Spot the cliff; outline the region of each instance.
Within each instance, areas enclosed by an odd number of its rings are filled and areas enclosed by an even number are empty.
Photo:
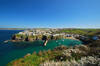
[[[55,36],[51,35],[37,35],[31,36],[33,35],[30,36],[18,34],[16,34],[12,36],[12,40],[19,41],[29,41],[42,40],[52,40],[65,39],[66,37],[62,35]]]

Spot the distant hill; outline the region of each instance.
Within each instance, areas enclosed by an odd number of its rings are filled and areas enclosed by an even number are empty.
[[[0,30],[27,30],[27,29],[29,30],[32,29],[30,30],[35,29],[55,29],[68,30],[100,30],[100,28],[0,28]]]

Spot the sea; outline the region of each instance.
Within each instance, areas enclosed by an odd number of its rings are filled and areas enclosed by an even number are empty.
[[[9,42],[5,43],[4,41],[6,40],[10,40],[12,36],[13,35],[19,32],[24,31],[22,30],[0,30],[0,66],[5,66],[10,62],[17,59],[25,56],[26,54],[35,52],[39,53],[37,52],[50,49],[53,49],[58,46],[62,45],[69,46],[79,45],[83,43],[82,42],[78,40],[67,39],[53,40],[48,41],[47,46],[44,47],[43,44],[44,41],[38,40],[39,41],[29,42]]]

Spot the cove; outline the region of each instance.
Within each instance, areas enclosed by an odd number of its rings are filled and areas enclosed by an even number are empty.
[[[14,42],[16,43],[10,42],[6,43],[0,42],[0,66],[6,66],[4,65],[9,64],[7,63],[11,61],[22,57],[28,53],[33,53],[35,50],[35,52],[39,52],[41,49],[41,51],[55,48],[56,47],[61,45],[72,46],[82,44],[82,42],[77,40],[66,39],[63,39],[59,40],[49,40],[45,48],[43,45],[43,41],[39,41],[29,42]],[[19,32],[20,31],[15,32],[17,31],[6,31],[6,37],[5,34],[1,34],[5,36],[5,37],[0,38],[0,39],[4,39],[8,40],[11,36],[12,35],[15,33]],[[2,31],[1,33],[3,33]]]

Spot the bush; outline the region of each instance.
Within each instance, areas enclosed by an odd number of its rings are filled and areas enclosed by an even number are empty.
[[[41,56],[42,56],[43,52],[42,54],[42,51],[39,51],[38,55]]]

